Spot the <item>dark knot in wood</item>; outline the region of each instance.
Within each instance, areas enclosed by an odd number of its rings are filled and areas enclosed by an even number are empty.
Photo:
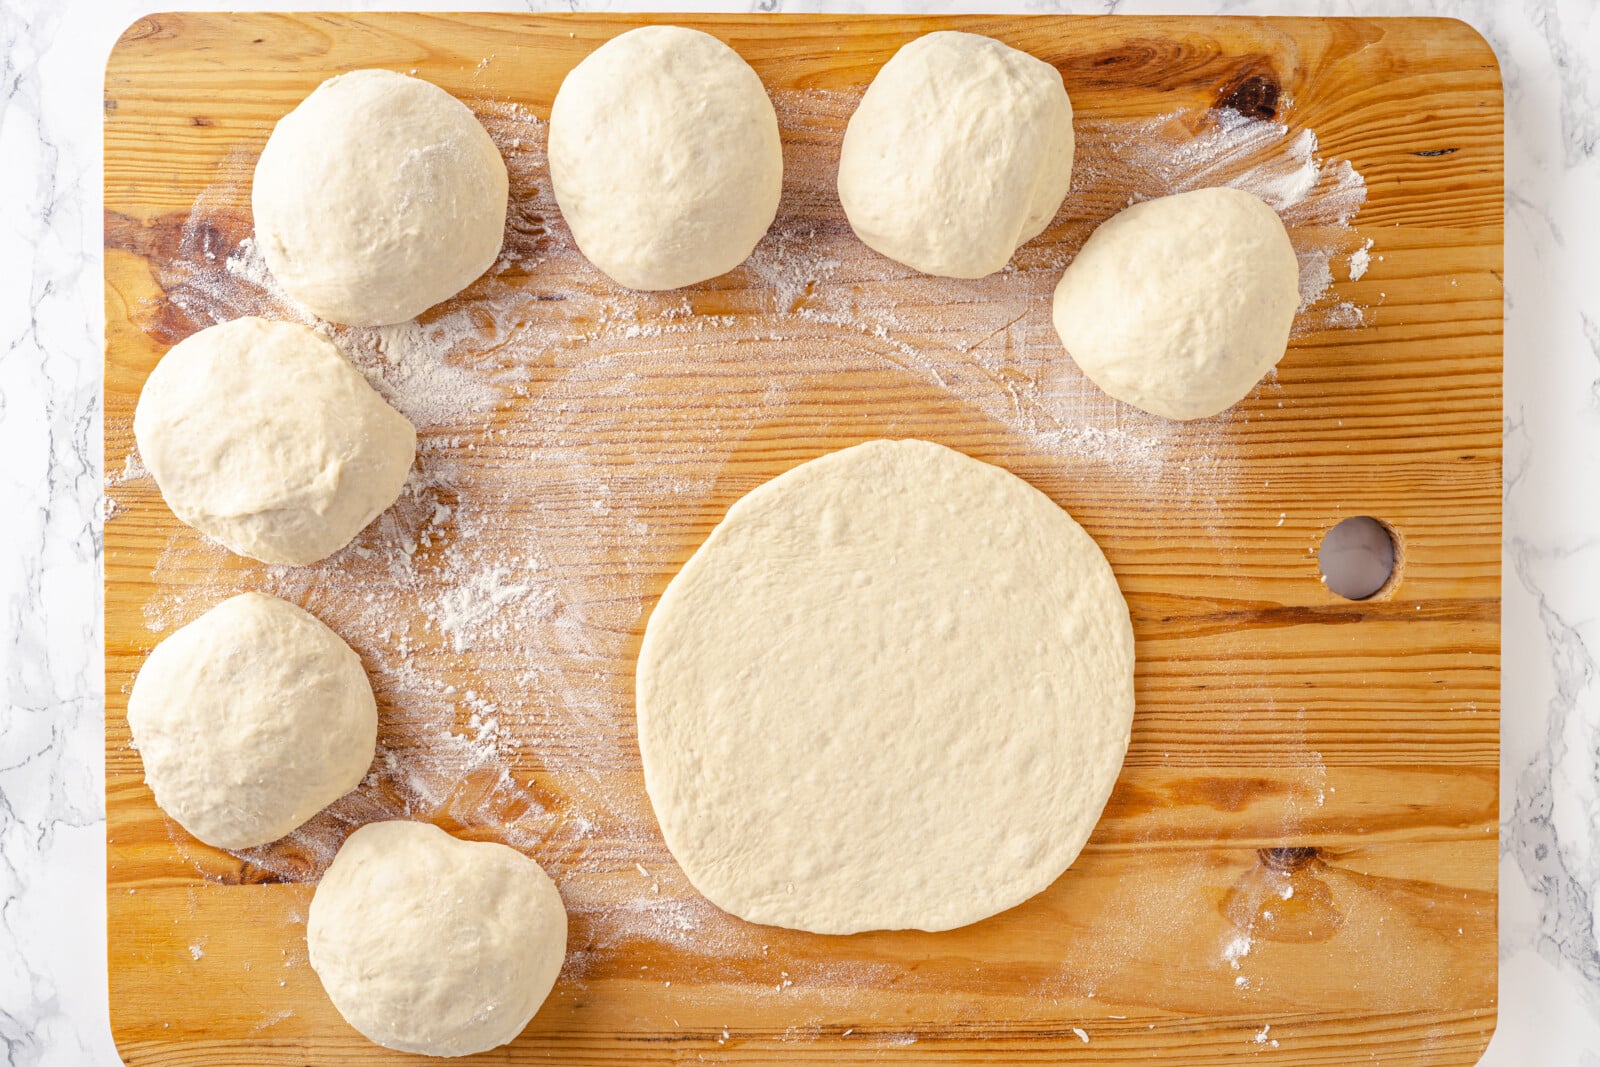
[[[1308,863],[1319,855],[1319,849],[1315,847],[1291,847],[1285,846],[1259,849],[1258,854],[1262,863],[1272,869],[1282,871],[1292,871]]]
[[[1217,104],[1219,108],[1230,109],[1250,118],[1271,120],[1276,117],[1282,91],[1277,79],[1273,74],[1256,72],[1247,75],[1227,85],[1219,92]]]

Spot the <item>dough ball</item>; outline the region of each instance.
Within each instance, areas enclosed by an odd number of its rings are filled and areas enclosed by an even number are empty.
[[[640,290],[664,290],[689,285],[723,274],[744,262],[774,219],[782,189],[782,156],[776,114],[758,75],[728,46],[704,32],[673,26],[651,26],[624,32],[586,57],[564,79],[550,113],[548,156],[555,198],[580,250],[597,267],[621,285]]]
[[[1283,223],[1271,207],[1247,192],[1231,188],[1207,188],[1134,204],[1098,227],[1069,266],[1054,293],[1053,319],[1063,345],[1085,375],[1109,395],[1155,415],[1187,421],[1212,416],[1240,401],[1283,356],[1299,301],[1298,262]]]
[[[159,643],[140,670],[128,700],[127,720],[157,804],[197,839],[219,848],[242,849],[273,841],[293,830],[361,782],[374,757],[377,723],[375,699],[358,656],[322,622],[294,605],[266,594],[248,593],[228,599]]]
[[[348,837],[315,891],[309,910],[307,936],[310,963],[341,1016],[367,1038],[390,1049],[436,1056],[463,1056],[494,1048],[516,1039],[548,995],[564,962],[567,918],[558,890],[537,863],[506,845],[458,840],[431,824],[392,820],[363,826]]]
[[[414,458],[416,434],[408,419],[388,405],[330,342],[302,325],[246,317],[201,330],[169,350],[150,374],[139,397],[133,425],[140,455],[174,515],[238,553],[271,564],[310,564],[339,550],[399,496]]]
[[[405,321],[462,290],[493,264],[502,245],[509,183],[504,162],[488,134],[467,107],[432,83],[384,70],[358,70],[327,80],[275,125],[255,170],[252,199],[257,244],[274,278],[290,296],[321,318],[360,327]]]
[[[863,242],[881,254],[927,274],[958,278],[979,278],[1003,268],[1019,246],[1041,233],[1053,218],[1069,188],[1074,149],[1071,105],[1059,73],[1051,65],[992,39],[969,33],[944,31],[927,34],[901,48],[878,72],[849,122],[843,141],[838,181],[840,199],[851,226]]]
[[[1049,886],[1078,857],[1110,794],[1129,742],[1133,708],[1133,638],[1127,608],[1107,561],[1088,534],[1047,497],[1010,473],[926,441],[870,442],[800,465],[739,500],[670,584],[647,623],[637,673],[638,730],[646,786],[669,848],[694,886],[719,907],[750,921],[830,934],[908,928],[937,931],[969,924],[1018,904]]]

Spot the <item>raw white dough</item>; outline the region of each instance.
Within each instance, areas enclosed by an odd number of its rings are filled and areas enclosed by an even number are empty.
[[[1109,395],[1167,419],[1190,420],[1212,416],[1240,401],[1283,356],[1299,301],[1298,261],[1282,221],[1271,207],[1248,192],[1219,186],[1133,204],[1099,226],[1068,267],[1054,294],[1054,325],[1067,350],[1084,374]]]
[[[339,1013],[367,1038],[390,1049],[436,1056],[462,1056],[494,1048],[516,1039],[548,995],[564,962],[567,917],[557,888],[537,863],[506,845],[458,840],[431,824],[390,820],[363,826],[348,837],[315,891],[308,913],[307,936],[310,962]]]
[[[883,255],[928,274],[958,278],[980,278],[1004,267],[1018,247],[1042,232],[1054,216],[1069,189],[1074,149],[1071,105],[1060,75],[1053,66],[991,38],[962,32],[942,31],[925,35],[901,48],[876,75],[850,120],[843,140],[838,181],[839,196],[850,224],[862,241]]]
[[[551,110],[548,156],[554,194],[579,248],[595,266],[622,285],[638,290],[665,290],[693,284],[727,272],[746,260],[775,217],[782,185],[782,156],[776,115],[760,79],[736,52],[708,33],[674,26],[651,26],[624,32],[586,57],[564,79]]]
[[[340,549],[399,496],[414,458],[416,434],[408,419],[388,405],[330,342],[303,325],[245,317],[207,328],[177,344],[162,358],[147,379],[136,408],[134,427],[140,456],[175,515],[240,554],[271,563],[308,565]]]
[[[499,151],[469,108],[432,83],[386,70],[357,70],[327,80],[275,125],[253,175],[252,202],[257,243],[274,278],[290,296],[323,319],[361,326],[399,323],[458,293],[493,264],[502,246],[509,180]]]
[[[267,595],[248,592],[225,601],[159,643],[140,670],[128,700],[127,720],[157,804],[198,840],[220,848],[242,849],[279,839],[359,784],[372,762],[378,721],[373,694],[358,656],[322,622],[294,605]]]
[[[646,786],[670,849],[695,887],[721,908],[751,921],[823,933],[959,927],[1017,905],[1050,885],[1078,857],[1110,794],[1129,742],[1133,708],[1133,640],[1128,611],[1107,561],[1088,534],[1048,498],[1012,474],[933,443],[872,441],[798,466],[741,498],[669,585],[647,625],[637,673],[638,728]]]

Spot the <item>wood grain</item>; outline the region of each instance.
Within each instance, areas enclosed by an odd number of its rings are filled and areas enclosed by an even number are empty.
[[[900,44],[936,28],[992,34],[1058,65],[1081,127],[1226,106],[1316,132],[1321,155],[1351,161],[1368,188],[1355,228],[1384,258],[1336,294],[1367,307],[1367,326],[1298,335],[1272,385],[1214,424],[1173,428],[1165,455],[1207,466],[1207,477],[1130,477],[1120,464],[1041,450],[1026,433],[902,368],[846,326],[808,322],[797,339],[840,349],[773,413],[708,446],[710,422],[756,409],[790,348],[735,330],[708,333],[699,349],[663,349],[649,404],[620,405],[604,374],[535,377],[474,444],[482,486],[511,480],[542,447],[536,426],[563,411],[586,462],[627,480],[646,533],[622,537],[574,483],[555,479],[507,511],[555,547],[561,576],[627,569],[648,601],[741,493],[800,461],[873,436],[926,436],[1014,470],[1070,509],[1106,550],[1132,608],[1139,654],[1135,739],[1115,795],[1082,860],[1038,899],[962,931],[823,937],[730,924],[708,945],[622,936],[600,910],[573,913],[569,970],[518,1043],[482,1059],[498,1063],[1083,1062],[1474,1064],[1495,1021],[1499,678],[1502,142],[1500,84],[1490,48],[1463,24],[1442,20],[683,16],[738,48],[774,92],[854,94]],[[231,248],[249,232],[247,172],[273,123],[330,73],[364,65],[414,71],[468,100],[513,101],[544,117],[563,73],[606,38],[664,15],[182,15],[141,18],[114,48],[106,73],[106,459],[114,474],[132,449],[131,412],[144,378],[166,347],[197,328],[172,281],[176,259]],[[127,686],[160,633],[146,626],[146,607],[175,588],[206,596],[218,571],[248,588],[262,568],[206,554],[145,480],[116,485],[106,533],[108,895],[112,1029],[129,1064],[361,1064],[400,1061],[344,1026],[304,962],[303,921],[312,886],[190,840],[154,807],[124,721]],[[967,373],[1028,376],[1051,359],[1047,309],[940,301],[939,290],[850,271],[828,281],[897,304],[916,347],[984,358],[947,364]],[[598,764],[600,827],[576,846],[555,836],[532,850],[569,891],[625,903],[646,891],[634,864],[659,872],[664,895],[692,899],[659,839],[616,832],[630,818],[651,825],[635,755]],[[1371,601],[1345,602],[1319,584],[1314,549],[1335,521],[1362,513],[1392,524],[1404,557],[1398,579]],[[610,629],[600,653],[570,667],[591,695],[608,753],[632,753],[631,663],[644,614],[598,596],[580,608]],[[826,110],[786,136],[786,211],[837,237],[844,224],[828,189],[843,116]],[[555,731],[516,765],[551,813],[577,801],[569,768],[589,757]],[[1130,190],[1102,187],[1018,257],[1022,276],[1035,279]],[[693,313],[751,322],[772,299],[756,278],[738,272],[687,292]],[[570,255],[531,268],[522,283],[552,297],[595,290],[594,273]],[[1069,375],[1074,410],[1100,430],[1147,426]],[[437,648],[418,653],[423,668],[469,679],[480,667]],[[706,488],[691,499],[654,489],[649,472],[666,467]],[[383,704],[390,744],[404,752],[406,707]],[[207,230],[188,226],[203,193]]]

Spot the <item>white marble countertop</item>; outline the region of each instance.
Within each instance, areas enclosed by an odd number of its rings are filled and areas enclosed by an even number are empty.
[[[1504,605],[1499,1027],[1484,1064],[1600,1064],[1600,950],[1595,943],[1600,886],[1600,286],[1600,154],[1600,1],[1584,0],[1208,0],[1183,3],[1106,0],[1009,0],[995,8],[1073,12],[1457,16],[1485,34],[1500,58],[1506,94]],[[0,0],[0,495],[16,511],[0,533],[0,641],[0,1052],[7,1066],[116,1064],[107,1018],[103,835],[100,540],[101,215],[101,72],[113,40],[136,15],[164,7],[305,7],[303,3],[148,4],[132,0]],[[975,10],[983,3],[699,3],[692,7]],[[526,9],[529,4],[325,0],[318,8]],[[686,5],[572,0],[574,7],[671,8]]]

